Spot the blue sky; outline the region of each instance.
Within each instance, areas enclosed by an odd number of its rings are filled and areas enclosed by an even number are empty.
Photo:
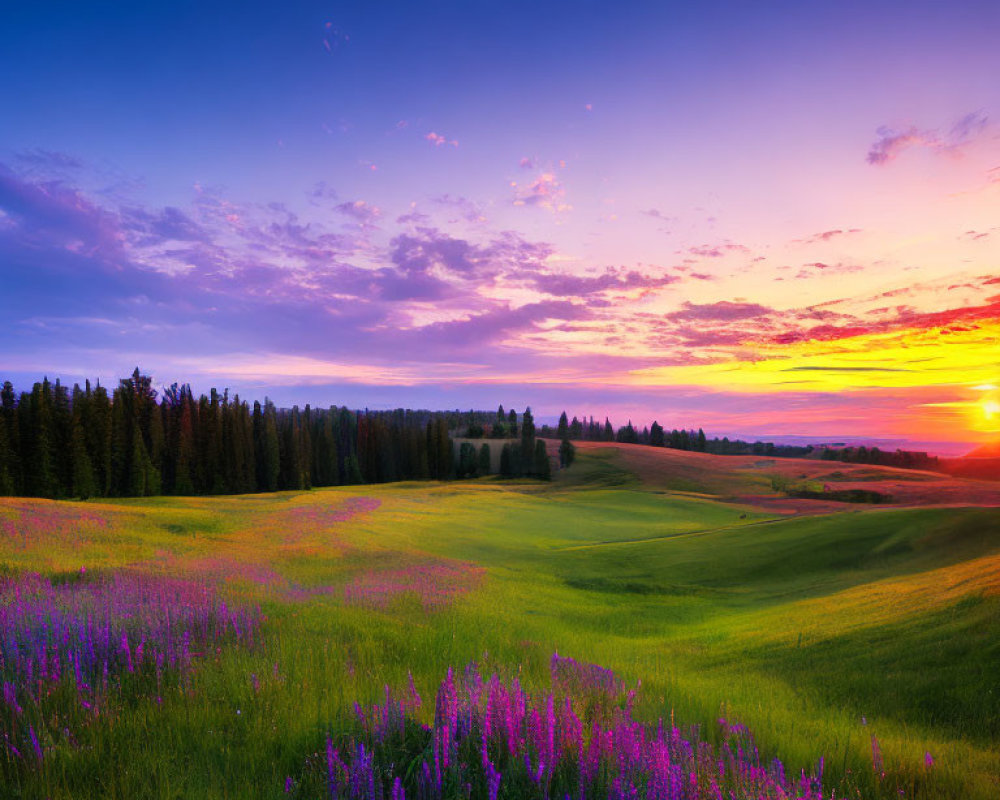
[[[997,371],[988,344],[1000,314],[996,288],[1000,178],[1000,56],[994,42],[1000,11],[996,3],[212,3],[21,4],[7,11],[0,37],[0,101],[7,110],[0,132],[0,308],[11,327],[0,345],[0,368],[22,385],[43,373],[112,379],[139,363],[159,380],[234,387],[291,402],[448,406],[532,403],[550,415],[562,408],[732,432],[875,434],[972,440],[993,436],[1000,422],[989,417]],[[885,358],[858,365],[852,358],[880,350]]]

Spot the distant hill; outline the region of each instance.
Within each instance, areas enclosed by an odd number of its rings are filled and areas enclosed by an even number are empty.
[[[979,446],[961,458],[947,459],[942,460],[942,470],[954,476],[983,480],[1000,481],[1000,441]]]
[[[966,454],[965,458],[1000,458],[1000,441],[985,444],[978,447]]]
[[[1000,459],[941,459],[941,464],[949,473],[808,459],[772,458],[753,456],[725,456],[642,445],[583,441],[575,443],[580,454],[591,456],[558,476],[561,481],[614,485],[627,485],[632,482],[648,489],[692,493],[743,502],[783,513],[815,512],[834,509],[819,506],[823,501],[780,496],[775,483],[811,485],[831,493],[855,490],[872,491],[891,496],[895,505],[969,505],[1000,506]]]

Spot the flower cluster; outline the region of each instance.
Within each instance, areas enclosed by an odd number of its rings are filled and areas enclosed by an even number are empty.
[[[625,692],[621,680],[610,670],[555,655],[552,660],[553,690],[537,696],[526,691],[517,678],[507,681],[495,673],[485,679],[473,663],[458,678],[450,668],[437,693],[433,726],[417,724],[413,713],[419,700],[412,688],[407,699],[394,699],[387,688],[385,702],[366,711],[356,708],[361,734],[339,743],[327,739],[325,785],[329,797],[339,800],[442,800],[450,798],[552,798],[628,800],[730,800],[820,800],[834,797],[822,791],[822,759],[815,773],[789,777],[780,761],[763,761],[747,728],[721,720],[717,747],[701,739],[698,729],[646,725],[632,717],[633,692]],[[613,702],[609,705],[593,702],[596,695]],[[293,791],[296,784],[289,779],[285,789]]]

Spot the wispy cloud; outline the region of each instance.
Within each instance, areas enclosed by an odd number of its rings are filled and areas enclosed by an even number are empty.
[[[912,125],[902,129],[898,129],[888,126],[882,126],[877,129],[877,139],[871,146],[866,157],[868,163],[874,165],[884,165],[894,160],[905,150],[913,148],[924,148],[939,154],[955,154],[986,132],[990,125],[988,117],[981,111],[974,111],[965,115],[955,122],[947,132],[936,129],[921,129]]]
[[[426,134],[424,138],[437,147],[448,145],[455,147],[459,146],[457,139],[450,139],[444,135],[431,131]]]
[[[513,205],[518,206],[532,206],[544,208],[557,212],[569,210],[573,207],[565,202],[566,192],[554,172],[543,172],[532,181],[526,184],[511,183],[514,193]]]

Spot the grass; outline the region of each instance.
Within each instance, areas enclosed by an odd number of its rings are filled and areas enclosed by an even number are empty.
[[[613,448],[585,449],[572,469],[547,486],[528,482],[408,483],[246,497],[164,498],[103,503],[62,503],[17,499],[0,501],[0,572],[34,571],[67,579],[81,570],[132,569],[205,580],[238,602],[258,604],[266,618],[257,647],[223,649],[200,662],[188,686],[166,693],[161,703],[135,698],[78,730],[74,747],[48,730],[44,762],[32,768],[0,758],[0,797],[283,797],[286,776],[302,775],[308,757],[323,750],[327,733],[350,730],[352,703],[376,701],[385,683],[401,689],[409,671],[427,699],[448,666],[477,660],[520,672],[527,685],[545,686],[552,651],[613,668],[628,682],[642,681],[636,715],[703,724],[709,736],[719,715],[748,724],[763,749],[797,771],[825,756],[830,786],[854,786],[862,797],[993,799],[1000,778],[1000,509],[862,509],[789,517],[717,498],[766,491],[768,466],[735,468],[729,485],[713,461],[684,472],[683,464],[651,465]],[[377,603],[345,601],[347,587],[375,587]],[[880,779],[872,769],[871,736],[880,742],[888,774]],[[425,576],[421,595],[398,591],[400,581],[415,573]],[[358,496],[374,499],[358,513],[335,512]],[[446,601],[428,605],[428,594],[439,590]]]

